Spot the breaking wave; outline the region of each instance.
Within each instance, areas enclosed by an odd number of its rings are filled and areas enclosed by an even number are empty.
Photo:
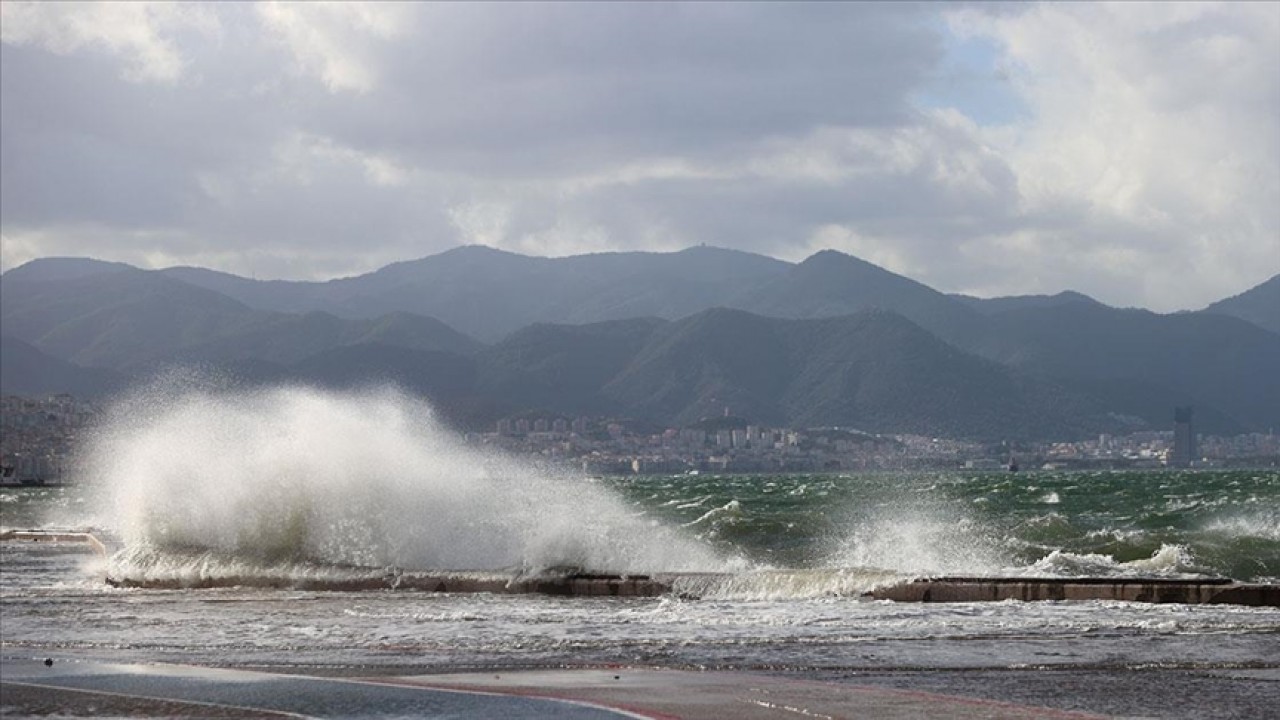
[[[1197,565],[1191,552],[1183,545],[1163,545],[1148,558],[1141,558],[1129,561],[1121,561],[1110,555],[1093,553],[1077,553],[1055,550],[1031,565],[1016,570],[1015,574],[1026,576],[1047,577],[1149,577],[1166,578],[1202,576],[1204,569]]]
[[[334,565],[535,572],[541,569],[570,566],[604,572],[725,571],[742,565],[679,531],[644,520],[608,490],[583,478],[538,471],[507,458],[470,449],[436,420],[429,407],[388,388],[340,394],[295,386],[255,391],[194,389],[172,380],[155,385],[114,407],[107,425],[92,442],[83,465],[100,496],[98,525],[113,530],[126,549],[115,558],[115,572],[156,572],[156,552],[180,552],[188,572],[229,557],[265,572],[322,563]]]

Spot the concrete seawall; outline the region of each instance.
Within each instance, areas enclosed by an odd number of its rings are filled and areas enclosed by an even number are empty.
[[[876,599],[910,602],[966,602],[1011,600],[1030,601],[1061,600],[1112,600],[1136,602],[1198,604],[1229,604],[1280,607],[1280,586],[1237,583],[1227,579],[1189,580],[1082,578],[1063,579],[983,578],[938,578],[920,580],[876,589],[869,594]]]
[[[862,595],[869,599],[914,602],[1049,601],[1109,600],[1154,603],[1221,604],[1280,607],[1280,586],[1237,583],[1230,580],[1207,580],[1199,581],[1140,579],[1126,580],[1104,579],[941,578],[910,581],[878,588]],[[455,593],[538,594],[589,597],[654,597],[674,593],[681,575],[646,576],[572,575],[561,577],[513,578],[439,574],[407,573],[395,576],[351,579],[307,579],[219,577],[196,580],[107,580],[111,584],[124,587],[185,588],[241,586],[274,587],[322,591],[406,590]],[[715,576],[699,575],[702,581]]]
[[[232,587],[236,586],[325,591],[403,590],[454,593],[532,594],[591,597],[654,597],[673,593],[697,596],[684,587],[714,588],[720,581],[727,583],[735,576],[715,573],[667,573],[655,575],[628,575],[576,573],[542,576],[517,576],[478,572],[437,572],[399,571],[378,575],[364,574],[353,568],[349,577],[303,577],[219,576],[192,578],[105,578],[112,586],[165,589]],[[1060,601],[1107,600],[1154,603],[1225,604],[1280,608],[1280,585],[1240,583],[1229,579],[1009,578],[943,577],[912,580],[878,587],[861,596],[869,599],[905,602]],[[82,543],[95,552],[106,555],[106,548],[93,534],[80,532],[5,531],[0,540],[51,543]]]
[[[402,590],[449,593],[539,594],[565,596],[656,597],[672,591],[669,584],[644,575],[627,576],[607,575],[579,575],[528,578],[465,573],[424,573],[415,572],[375,577],[343,578],[300,578],[244,576],[224,576],[187,579],[153,579],[107,578],[107,584],[119,587],[170,589],[228,587],[238,586],[323,591]]]

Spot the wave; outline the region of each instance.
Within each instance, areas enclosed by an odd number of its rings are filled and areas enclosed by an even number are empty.
[[[1280,509],[1270,511],[1261,511],[1217,518],[1206,523],[1203,528],[1204,532],[1231,538],[1253,538],[1280,542]]]
[[[1148,558],[1141,558],[1129,561],[1119,561],[1113,555],[1090,553],[1077,553],[1055,550],[1039,560],[1027,566],[1019,568],[1010,568],[1010,574],[1019,576],[1129,578],[1145,577],[1168,578],[1183,578],[1204,577],[1204,569],[1198,565],[1190,551],[1184,545],[1163,545]]]
[[[151,587],[186,587],[276,585],[298,586],[316,582],[337,584],[384,578],[397,572],[394,568],[370,568],[327,564],[305,561],[266,561],[212,550],[192,549],[186,551],[141,545],[135,545],[121,549],[108,558],[105,568],[108,581]]]
[[[942,574],[991,575],[1000,573],[1013,564],[1013,555],[1007,542],[990,531],[987,526],[954,510],[948,512],[935,508],[916,508],[891,511],[860,521],[840,539],[826,564],[841,567],[888,568],[900,573],[917,575]]]
[[[128,548],[211,552],[256,563],[295,563],[427,569],[538,569],[569,565],[603,572],[722,571],[745,567],[745,563],[696,541],[683,531],[650,522],[603,487],[578,477],[536,470],[506,457],[469,449],[435,419],[429,407],[388,388],[340,394],[296,386],[246,392],[193,389],[182,383],[159,383],[116,405],[85,456],[86,479],[98,489],[99,524],[114,530]]]
[[[559,588],[566,579],[602,577],[575,567],[546,568],[535,571],[515,569],[480,571],[419,571],[390,566],[381,568],[326,564],[310,561],[266,561],[207,550],[187,550],[130,547],[113,554],[104,569],[109,582],[118,586],[169,589],[232,587],[287,588],[305,590],[376,590],[402,588],[421,589],[435,587],[452,591],[527,592],[549,581]],[[619,575],[617,580],[654,578],[672,597],[732,601],[792,600],[831,597],[859,597],[877,588],[911,579],[886,569],[826,569],[758,569],[729,572],[666,572],[640,576]]]
[[[696,528],[709,527],[712,534],[725,525],[741,523],[745,517],[741,504],[738,500],[732,500],[722,506],[714,508],[704,513],[696,519],[682,526],[689,528]]]

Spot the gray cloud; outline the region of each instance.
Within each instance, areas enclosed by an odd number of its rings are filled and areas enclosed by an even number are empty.
[[[1265,278],[1280,267],[1280,130],[1280,16],[1273,7],[967,6],[880,4],[241,5],[92,7],[5,3],[0,63],[0,256],[6,268],[40,255],[83,254],[144,264],[202,264],[261,277],[331,277],[478,241],[535,254],[678,247],[703,242],[797,259],[830,245],[945,289],[991,294],[1081,289],[1110,302],[1168,309],[1198,306]],[[999,84],[966,94],[966,111],[919,104],[953,73],[958,39],[994,58],[990,72],[969,72],[965,82]],[[987,98],[1014,98],[1025,109],[1006,125],[979,125]],[[94,12],[94,23],[69,21]]]

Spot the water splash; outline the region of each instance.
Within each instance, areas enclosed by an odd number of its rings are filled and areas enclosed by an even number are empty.
[[[1273,507],[1218,517],[1204,524],[1203,532],[1233,538],[1253,538],[1280,542],[1280,509]]]
[[[1114,556],[1091,553],[1075,553],[1058,550],[1053,551],[1040,560],[1017,573],[1022,575],[1040,577],[1157,577],[1161,578],[1200,577],[1204,570],[1198,567],[1191,552],[1185,546],[1164,544],[1148,558],[1141,558],[1125,562],[1119,561]]]
[[[832,564],[844,567],[882,568],[915,575],[943,575],[947,574],[986,575],[998,574],[1012,563],[1009,553],[986,525],[962,514],[957,508],[949,511],[922,506],[887,509],[857,524],[840,542],[832,557]]]
[[[651,524],[607,490],[580,478],[536,471],[509,458],[470,449],[437,421],[429,407],[388,388],[338,394],[298,386],[256,390],[221,390],[170,379],[151,386],[114,406],[106,425],[89,446],[83,464],[86,479],[99,489],[100,525],[116,533],[129,551],[117,556],[126,566],[129,558],[152,557],[146,550],[210,553],[270,568],[285,563],[323,563],[369,567],[533,571],[568,566],[604,572],[725,571],[736,565],[678,530]]]

